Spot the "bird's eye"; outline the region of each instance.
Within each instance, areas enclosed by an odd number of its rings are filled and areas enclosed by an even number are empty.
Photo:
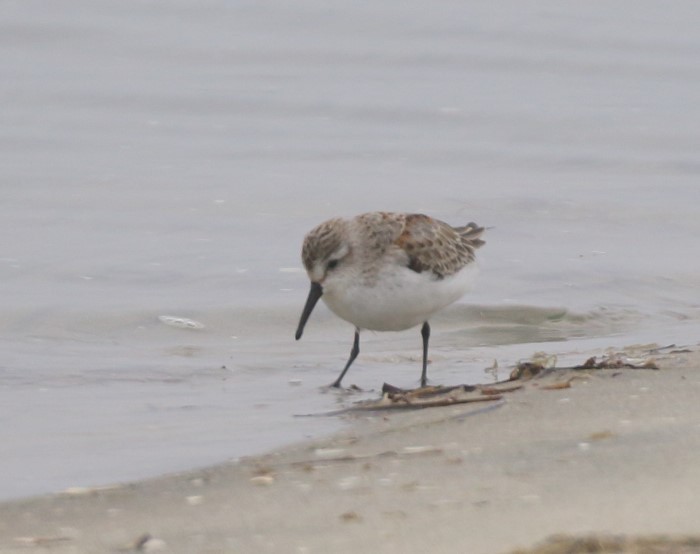
[[[331,270],[335,269],[338,265],[339,261],[337,260],[330,260],[327,265],[327,270]]]

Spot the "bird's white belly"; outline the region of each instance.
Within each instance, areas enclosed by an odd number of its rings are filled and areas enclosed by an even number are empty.
[[[454,275],[438,280],[432,278],[428,272],[417,273],[407,268],[393,269],[380,274],[373,286],[363,285],[361,281],[347,281],[336,283],[328,290],[324,289],[323,299],[326,304],[335,314],[359,328],[380,331],[400,331],[416,326],[426,321],[438,311],[459,299],[470,289],[477,271],[475,264],[470,264]]]

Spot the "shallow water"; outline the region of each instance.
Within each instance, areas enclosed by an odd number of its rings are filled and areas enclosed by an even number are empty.
[[[303,233],[325,218],[371,210],[420,211],[459,225],[473,220],[488,227],[476,291],[434,320],[430,374],[436,382],[477,382],[496,357],[502,367],[537,350],[567,353],[639,342],[697,342],[700,332],[700,262],[697,255],[700,158],[700,44],[695,3],[620,2],[604,6],[573,2],[502,2],[465,6],[463,2],[299,3],[140,2],[98,3],[75,0],[55,5],[28,0],[7,3],[0,26],[3,124],[0,128],[0,277],[2,285],[0,392],[0,498],[151,476],[249,454],[336,429],[342,422],[320,418],[293,418],[293,414],[322,412],[351,399],[318,390],[336,376],[349,351],[353,329],[319,308],[299,344],[292,337],[308,286],[298,258]],[[409,387],[418,381],[420,340],[417,332],[367,335],[347,382],[375,390],[384,381]]]

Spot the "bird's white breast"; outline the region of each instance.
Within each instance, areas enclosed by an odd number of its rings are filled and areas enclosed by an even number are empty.
[[[438,280],[429,272],[418,273],[407,268],[394,265],[387,265],[378,271],[375,278],[370,283],[353,277],[336,279],[324,286],[323,300],[334,313],[359,328],[380,331],[400,331],[416,326],[426,321],[437,312],[462,297],[471,287],[477,272],[476,264],[471,263],[455,274]]]

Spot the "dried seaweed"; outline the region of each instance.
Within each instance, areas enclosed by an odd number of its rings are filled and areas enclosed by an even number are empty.
[[[653,357],[640,364],[633,363],[627,358],[621,355],[603,356],[599,361],[595,356],[587,358],[581,365],[561,367],[545,367],[542,363],[529,361],[519,363],[513,370],[510,375],[510,381],[521,380],[527,380],[546,375],[556,371],[560,372],[567,371],[621,369],[631,369],[658,370],[659,368]]]
[[[571,388],[573,380],[586,378],[586,375],[575,374],[586,370],[630,369],[639,370],[655,370],[660,369],[652,357],[639,364],[620,354],[604,356],[599,360],[595,357],[588,358],[583,364],[567,367],[555,367],[557,357],[538,352],[532,360],[519,363],[512,371],[506,380],[487,385],[426,386],[414,389],[403,389],[384,382],[382,389],[382,398],[357,402],[351,407],[336,411],[310,415],[341,415],[349,413],[395,410],[410,410],[451,406],[470,403],[501,400],[503,395],[524,388],[524,384],[514,382],[533,380],[537,379],[540,390],[558,390]],[[550,376],[554,376],[554,383],[551,379],[543,382],[538,381]]]
[[[654,360],[650,359],[641,364],[635,364],[631,363],[625,358],[621,356],[605,356],[599,362],[594,355],[593,357],[588,358],[583,364],[570,368],[575,370],[590,369],[647,369],[658,370],[659,368]]]
[[[636,537],[601,535],[576,536],[556,535],[548,539],[543,543],[531,549],[526,550],[518,549],[511,554],[655,554],[700,554],[700,537],[695,536],[679,537],[658,536]]]

